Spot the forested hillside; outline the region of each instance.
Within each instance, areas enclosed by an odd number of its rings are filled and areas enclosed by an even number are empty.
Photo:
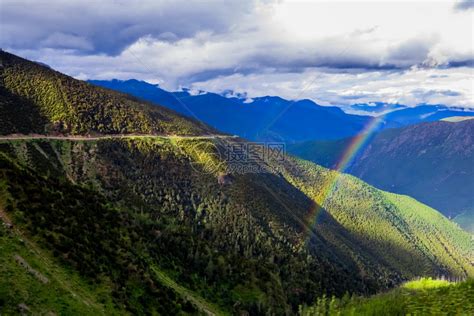
[[[453,218],[459,216],[460,223],[467,229],[473,226],[474,210],[474,169],[473,165],[474,157],[474,120],[466,120],[458,122],[439,122],[425,123],[400,129],[390,129],[374,135],[367,144],[357,155],[351,165],[347,167],[348,172],[379,188],[397,193],[409,195]],[[334,167],[350,144],[352,139],[344,139],[336,141],[316,142],[303,143],[288,147],[290,152],[300,157],[328,167]]]
[[[154,133],[197,134],[209,132],[209,128],[196,121],[182,117],[168,109],[140,101],[128,95],[97,87],[82,81],[76,80],[42,65],[29,61],[0,50],[0,134],[19,133],[49,133],[53,132],[71,134],[109,134],[132,133]]]
[[[308,162],[288,157],[246,161],[246,168],[260,172],[239,173],[230,171],[227,152],[236,146],[244,144],[240,139],[214,137],[199,137],[206,129],[166,111],[159,117],[145,105],[131,101],[131,113],[140,113],[153,127],[152,132],[183,133],[183,123],[188,134],[195,130],[197,137],[129,136],[120,138],[0,139],[0,213],[4,227],[0,229],[1,271],[9,276],[0,280],[0,313],[65,314],[223,314],[280,315],[297,313],[299,305],[310,304],[324,294],[342,297],[346,292],[367,295],[391,288],[404,281],[421,276],[444,276],[463,279],[474,275],[471,237],[436,211],[410,198],[380,191],[354,177],[337,173]],[[59,101],[43,106],[48,98],[41,84],[28,86],[30,90],[18,91],[24,85],[12,80],[8,85],[1,86],[3,99],[27,98],[28,106],[41,112],[54,107]],[[75,110],[62,115],[68,127],[77,126],[77,130],[56,130],[55,136],[64,133],[97,134],[94,119],[86,119],[102,105],[96,105],[81,114]],[[32,111],[21,112],[24,131],[16,130],[18,115],[13,103],[2,103],[9,122],[3,133],[33,132],[29,128],[38,117],[54,123],[50,116]],[[7,55],[10,69],[41,67],[43,77],[62,76],[44,67]],[[148,130],[116,130],[116,121],[104,120],[102,132],[144,133]],[[114,117],[116,109],[113,104],[103,103],[105,117]],[[73,86],[82,86],[82,82],[63,76]],[[54,95],[62,86],[51,85]],[[83,100],[74,104],[90,104]],[[27,75],[35,77],[35,70]]]
[[[472,244],[470,237],[435,211],[411,199],[385,194],[349,176],[343,176],[333,196],[326,200],[314,227],[308,228],[313,208],[319,204],[318,189],[337,174],[311,164],[289,160],[281,167],[282,174],[260,174],[234,175],[231,184],[218,184],[219,171],[211,175],[195,169],[213,160],[202,160],[202,153],[195,155],[196,142],[210,142],[206,140],[131,139],[94,141],[19,141],[3,142],[2,150],[3,205],[8,215],[19,229],[35,240],[45,249],[49,249],[60,263],[73,268],[87,280],[100,284],[106,279],[115,303],[134,313],[141,313],[154,308],[162,311],[178,305],[185,309],[197,308],[164,281],[170,278],[216,308],[232,312],[232,307],[258,314],[268,310],[283,314],[327,292],[339,296],[347,291],[362,294],[373,293],[417,276],[433,276],[444,275],[465,277],[473,273],[470,263]]]

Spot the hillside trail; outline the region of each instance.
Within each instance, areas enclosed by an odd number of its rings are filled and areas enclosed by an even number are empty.
[[[204,135],[177,135],[155,134],[113,134],[93,136],[65,136],[51,135],[31,134],[27,135],[21,134],[11,134],[9,135],[4,135],[0,136],[0,140],[28,140],[37,139],[60,140],[83,141],[95,141],[107,139],[137,139],[151,138],[174,139],[235,139],[239,137],[235,135],[220,135],[216,134]]]

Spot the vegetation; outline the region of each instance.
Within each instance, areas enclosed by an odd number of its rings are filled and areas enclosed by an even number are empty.
[[[2,269],[13,278],[9,280],[0,279],[0,313],[9,313],[27,307],[32,314],[47,312],[73,314],[122,313],[137,314],[295,314],[299,305],[309,305],[318,297],[343,297],[346,292],[356,295],[372,295],[418,276],[473,277],[471,237],[434,210],[412,199],[380,191],[351,176],[340,174],[301,160],[286,158],[282,161],[255,161],[247,164],[259,173],[230,173],[226,153],[234,139],[131,137],[116,139],[50,140],[44,139],[0,140],[0,214],[3,222],[14,225],[9,233],[0,235]],[[80,115],[77,109],[61,110],[65,103],[53,98],[60,89],[51,88],[51,95],[40,80],[33,86],[15,81],[23,75],[34,83],[37,76],[67,81],[74,86],[86,87],[81,83],[3,52],[3,79],[17,78],[2,88],[16,97],[22,96],[33,111],[21,118],[9,102],[2,110],[13,120],[4,129],[7,135],[35,125],[37,116],[51,123],[61,116],[62,133],[97,133],[97,122],[107,117],[100,131],[108,133],[125,132],[181,132],[185,130],[171,118],[153,116],[156,111],[133,101],[107,105],[103,112],[95,97],[78,93],[75,104],[88,110]],[[145,115],[145,120],[127,123],[125,111],[129,105],[135,121]],[[120,100],[105,92],[97,93],[99,100]],[[176,116],[178,122],[190,123],[188,133],[198,126]],[[26,250],[18,238],[26,242]],[[219,181],[224,175],[229,181]]]
[[[3,162],[0,169],[7,184],[5,191],[7,211],[21,229],[38,240],[45,249],[51,249],[60,260],[95,285],[109,279],[114,304],[134,313],[143,313],[153,307],[171,310],[166,301],[185,309],[216,310],[229,313],[244,310],[256,314],[272,311],[277,314],[287,313],[325,293],[340,297],[346,293],[372,294],[419,275],[464,277],[473,273],[469,263],[470,237],[435,211],[411,199],[381,192],[350,176],[341,176],[339,189],[325,203],[318,220],[308,236],[306,224],[302,222],[316,203],[322,203],[318,195],[322,185],[337,174],[309,163],[290,159],[278,166],[282,174],[278,176],[272,173],[233,175],[233,184],[218,185],[217,175],[225,171],[225,163],[214,169],[205,166],[216,164],[218,157],[213,151],[223,144],[210,145],[210,140],[193,139],[133,138],[120,140],[82,141],[5,141],[0,144]],[[159,302],[154,300],[155,295],[162,298]]]
[[[345,151],[351,143],[352,138],[346,138],[348,139],[331,140],[327,140],[304,142],[290,144],[287,146],[288,152],[297,157],[317,163],[317,164],[327,168],[336,168],[339,161],[342,157]]]
[[[456,283],[443,280],[436,280],[429,278],[424,278],[415,281],[407,282],[398,288],[386,293],[367,298],[347,295],[340,299],[333,297],[329,298],[324,296],[318,299],[316,303],[310,307],[300,307],[300,314],[304,316],[320,315],[392,315],[471,315],[474,308],[474,280]]]
[[[473,225],[474,211],[474,197],[472,193],[474,186],[474,170],[471,165],[474,160],[474,119],[456,122],[437,122],[425,123],[399,129],[386,130],[373,135],[367,146],[361,150],[347,169],[348,172],[381,189],[396,193],[409,195],[426,204],[438,210],[451,219],[463,213],[463,227],[469,227]],[[336,165],[351,142],[351,138],[341,140],[300,143],[289,147],[291,153],[303,159],[309,160],[327,167],[332,168]]]
[[[56,141],[53,148],[49,142],[35,141],[31,142],[15,141],[13,146],[3,147],[4,152],[11,152],[20,163],[23,156],[26,163],[43,177],[62,180],[54,187],[54,183],[38,183],[22,173],[15,177],[9,171],[3,176],[7,178],[10,206],[9,213],[18,214],[15,222],[34,236],[42,239],[45,247],[54,249],[59,257],[67,258],[66,262],[95,282],[116,275],[113,279],[118,304],[131,304],[126,308],[136,312],[135,306],[129,295],[140,287],[141,282],[130,283],[120,269],[129,269],[129,265],[167,272],[175,280],[200,296],[228,309],[233,306],[238,310],[246,310],[257,314],[270,310],[280,314],[290,310],[290,302],[295,304],[320,292],[324,288],[332,293],[339,293],[337,283],[356,291],[361,284],[356,276],[343,279],[343,275],[351,275],[341,269],[339,262],[333,262],[334,266],[324,261],[324,253],[318,258],[308,258],[305,250],[293,250],[282,229],[273,232],[266,227],[265,219],[252,216],[253,205],[248,205],[238,189],[223,193],[214,176],[198,173],[169,142],[145,140],[81,142],[75,143]],[[79,214],[76,206],[90,200],[83,195],[74,200],[58,201],[58,196],[69,197],[68,178],[107,193],[111,204],[119,205],[126,210],[116,215],[100,215],[109,212],[99,205],[86,205]],[[267,201],[256,201],[262,203],[257,210],[264,215],[271,215]],[[56,152],[63,157],[66,172],[60,177],[57,167],[64,168],[55,156]],[[152,281],[161,284],[166,280],[158,273],[148,273]],[[304,270],[305,274],[295,278],[299,270]],[[52,189],[59,192],[48,198]],[[4,170],[15,169],[10,163]],[[103,196],[92,200],[107,201]],[[94,243],[104,239],[105,245]],[[308,292],[295,291],[307,287]],[[128,291],[121,294],[124,284]],[[70,167],[66,161],[75,162]],[[43,153],[51,155],[47,160]],[[142,298],[154,303],[142,294]],[[183,152],[187,149],[183,143]]]
[[[204,134],[212,129],[196,121],[182,117],[172,111],[159,106],[152,105],[127,95],[94,86],[85,82],[74,79],[39,64],[28,61],[1,50],[0,55],[0,123],[0,134],[17,133],[44,133],[53,132],[71,134],[124,134],[128,133],[149,134]]]
[[[32,174],[16,165],[2,154],[0,165],[2,169],[2,179],[7,179],[4,195],[6,211],[16,225],[27,232],[33,239],[37,239],[46,248],[52,250],[53,256],[67,263],[83,276],[95,281],[110,280],[113,286],[112,291],[116,304],[136,314],[159,312],[160,313],[171,312],[176,313],[182,309],[192,311],[192,306],[177,297],[173,291],[153,282],[149,268],[145,266],[146,259],[133,248],[135,234],[130,234],[137,228],[127,214],[116,209],[105,203],[103,198],[95,192],[55,179],[46,179]]]
[[[48,252],[40,248],[13,229],[8,227],[4,223],[0,223],[0,280],[0,313],[7,315],[19,314],[21,311],[26,312],[45,315],[54,311],[59,314],[76,315],[107,315],[120,314],[119,309],[114,305],[108,282],[92,285],[88,283],[75,271],[63,266]],[[19,264],[19,260],[23,260],[30,268],[25,268]]]
[[[353,245],[354,250],[344,249],[360,261],[358,245],[369,245],[376,257],[369,265],[371,274],[383,273],[384,277],[390,279],[386,271],[382,272],[388,266],[404,274],[404,279],[411,279],[418,276],[429,275],[442,275],[447,273],[446,268],[460,277],[473,271],[469,261],[473,254],[473,242],[469,234],[462,232],[459,228],[436,211],[410,198],[381,191],[374,188],[353,177],[319,167],[305,161],[291,159],[286,169],[288,180],[323,207],[317,209],[319,221],[323,218],[325,210],[341,225],[346,229],[351,238],[344,240],[335,240],[336,245]],[[325,229],[323,224],[316,223],[317,229]],[[457,260],[458,257],[463,258],[461,266]],[[381,271],[376,273],[379,264]],[[456,245],[452,249],[449,244]],[[341,237],[332,236],[332,239]]]

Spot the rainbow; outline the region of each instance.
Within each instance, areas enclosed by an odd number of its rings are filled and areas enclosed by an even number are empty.
[[[323,185],[320,194],[320,204],[314,202],[309,211],[305,219],[306,227],[306,236],[310,236],[314,227],[318,220],[319,216],[323,213],[322,210],[329,198],[336,188],[341,173],[345,172],[346,168],[352,163],[357,154],[367,143],[371,137],[379,128],[384,121],[382,115],[371,119],[360,133],[352,139],[339,158],[337,163],[334,169],[338,172],[332,172],[325,183]]]

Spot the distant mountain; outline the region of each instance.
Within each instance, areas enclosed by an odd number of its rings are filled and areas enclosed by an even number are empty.
[[[141,81],[133,80],[121,81],[117,80],[105,81],[93,80],[89,83],[131,94],[135,96],[167,107],[187,116],[196,118],[215,128],[224,132],[241,136],[247,139],[260,141],[267,140],[290,142],[318,139],[335,139],[354,135],[361,131],[370,118],[366,116],[353,115],[344,113],[340,108],[321,106],[309,100],[299,100],[295,102],[278,97],[267,96],[255,98],[250,102],[237,98],[229,98],[213,93],[205,93],[197,95],[192,95],[188,92],[168,92],[154,85]]]
[[[400,127],[425,122],[433,122],[450,117],[461,116],[474,116],[474,111],[470,110],[463,110],[454,108],[450,108],[443,105],[419,105],[419,106],[401,109],[387,113],[382,116],[387,123],[386,128]]]
[[[376,134],[368,144],[359,154],[347,171],[375,186],[388,191],[409,195],[435,208],[448,216],[453,217],[465,213],[462,217],[465,228],[470,225],[468,220],[474,218],[474,204],[474,120],[465,120],[456,123],[443,121],[419,124],[399,129],[389,129]],[[300,157],[328,167],[334,167],[353,139],[343,139],[335,141],[306,142],[287,147],[290,152]]]
[[[211,128],[158,106],[153,106],[128,95],[93,86],[10,54],[0,51],[0,117],[1,121],[0,155],[0,312],[7,315],[34,314],[98,315],[102,314],[169,315],[235,314],[240,315],[293,315],[298,313],[298,306],[311,303],[323,295],[343,297],[345,293],[365,295],[383,291],[414,277],[443,275],[462,278],[473,277],[471,236],[452,223],[437,211],[411,198],[381,191],[352,176],[338,173],[305,161],[284,155],[244,161],[249,173],[232,170],[226,153],[252,145],[239,139],[223,137]],[[44,133],[41,138],[17,134]]]
[[[275,96],[267,96],[250,99],[226,96],[233,94],[220,94],[201,92],[197,94],[193,94],[186,90],[177,92],[169,92],[155,85],[142,81],[132,80],[89,80],[92,84],[134,95],[135,97],[165,106],[184,115],[201,121],[215,128],[224,132],[237,135],[253,141],[281,141],[290,143],[314,140],[331,140],[354,136],[361,132],[372,116],[381,116],[383,122],[378,129],[400,127],[425,122],[436,121],[447,117],[458,116],[474,116],[474,111],[464,111],[440,105],[421,105],[413,108],[400,104],[378,102],[354,104],[348,108],[342,108],[334,106],[321,106],[310,100],[303,100],[291,101]]]
[[[437,121],[446,118],[458,116],[463,117],[474,116],[474,110],[468,108],[456,107],[450,107],[443,105],[435,105],[421,104],[411,107],[405,105],[380,102],[372,102],[368,103],[360,103],[341,107],[346,113],[362,115],[378,116],[384,119],[387,123],[384,128],[400,127],[425,122]]]

